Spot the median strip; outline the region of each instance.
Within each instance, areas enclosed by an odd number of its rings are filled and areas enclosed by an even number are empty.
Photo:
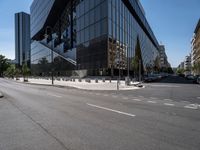
[[[105,110],[113,112],[120,114],[127,115],[125,116],[135,117],[136,115],[124,112],[117,110],[112,109],[100,106],[88,103],[87,104],[87,105],[93,107]]]

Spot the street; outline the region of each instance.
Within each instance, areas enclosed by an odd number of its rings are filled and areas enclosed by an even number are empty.
[[[179,77],[172,76],[159,82],[153,83],[145,83],[146,88],[137,90],[121,91],[89,91],[66,87],[59,87],[35,85],[20,83],[6,79],[0,79],[0,91],[4,94],[4,98],[0,98],[0,149],[5,150],[200,150],[200,85],[190,83],[189,81],[184,80]]]

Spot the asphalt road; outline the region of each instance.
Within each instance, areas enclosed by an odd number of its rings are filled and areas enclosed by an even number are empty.
[[[0,149],[3,150],[200,150],[200,86],[193,84],[165,83],[163,82],[146,84],[146,88],[139,90],[114,92],[116,91],[87,91],[68,88],[63,88],[47,86],[30,85],[4,79],[0,79],[0,91],[4,93],[4,98],[0,99]]]

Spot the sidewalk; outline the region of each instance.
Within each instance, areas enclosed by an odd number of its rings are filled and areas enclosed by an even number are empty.
[[[89,90],[105,90],[103,91],[108,90],[117,90],[117,82],[116,80],[112,80],[111,83],[107,80],[104,82],[101,81],[103,80],[98,80],[98,83],[95,82],[95,80],[91,80],[91,83],[86,82],[85,79],[82,79],[82,82],[79,82],[77,78],[75,81],[76,82],[70,81],[64,81],[61,79],[60,81],[56,80],[54,81],[54,85],[64,86],[69,87],[73,87],[78,89]],[[28,81],[28,83],[38,84],[45,85],[51,85],[52,83],[52,81],[51,80],[43,79],[37,79],[29,78]],[[133,85],[127,86],[125,85],[125,81],[120,81],[119,91],[120,90],[133,90],[142,89]],[[20,78],[19,82],[23,82],[23,78]]]

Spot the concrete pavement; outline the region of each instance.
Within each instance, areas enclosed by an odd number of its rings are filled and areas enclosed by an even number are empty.
[[[13,82],[8,80],[0,79],[0,89],[6,95],[0,102],[0,149],[6,150],[17,149],[23,150],[24,149],[36,150],[41,149],[55,150],[60,149],[103,150],[107,149],[114,150],[118,149],[129,150],[167,150],[171,149],[176,150],[199,150],[200,144],[200,109],[184,108],[188,104],[193,104],[194,100],[189,100],[184,103],[177,98],[181,97],[176,95],[169,89],[175,90],[173,92],[179,91],[178,85],[169,85],[165,87],[154,86],[140,90],[130,91],[88,91],[69,88],[61,88],[46,86],[30,85]],[[195,89],[199,90],[198,87],[192,85],[192,89],[195,95]],[[187,89],[190,85],[182,85],[182,89]],[[157,85],[164,85],[158,83],[154,83]],[[157,92],[161,92],[159,95]],[[175,105],[169,105],[170,103]]]

